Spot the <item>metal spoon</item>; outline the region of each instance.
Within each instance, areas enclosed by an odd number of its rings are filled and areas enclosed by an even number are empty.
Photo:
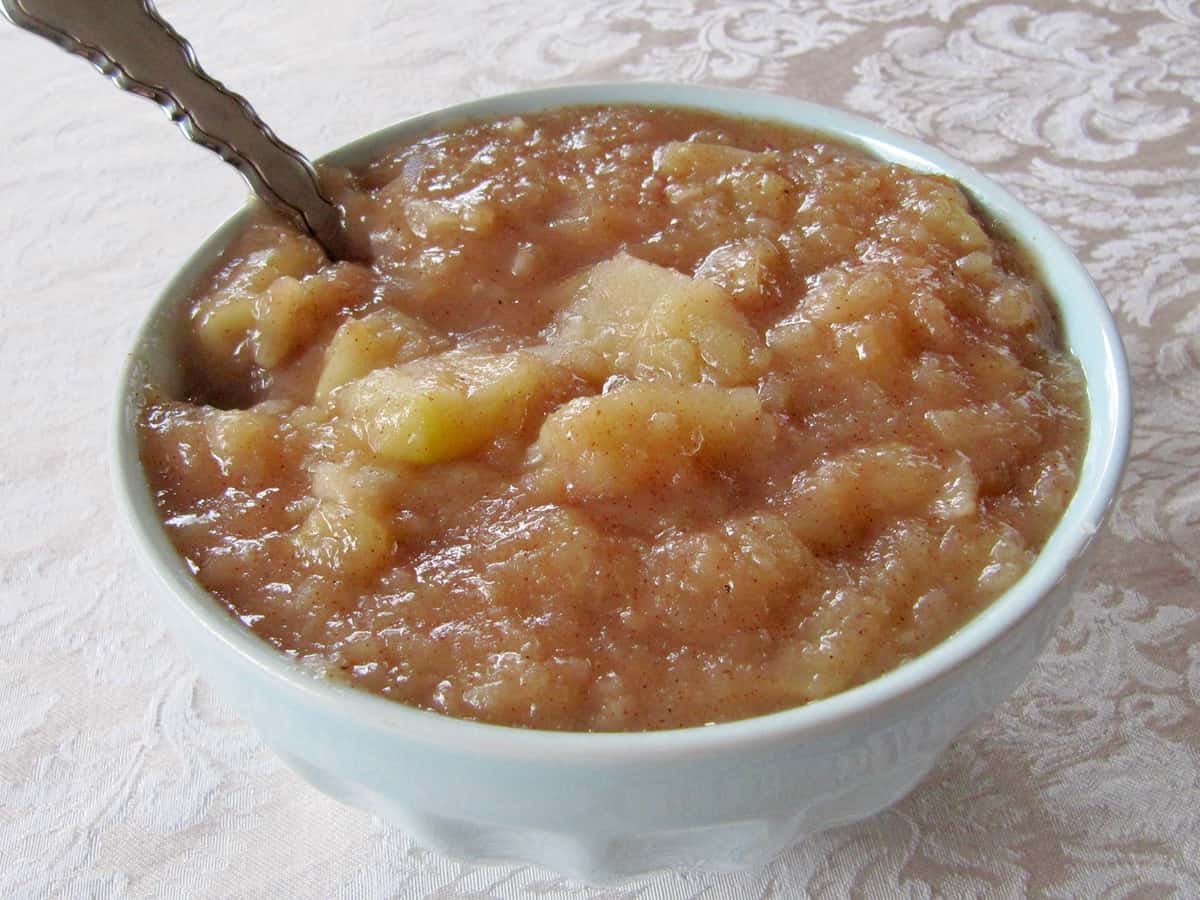
[[[156,101],[191,140],[217,153],[240,172],[256,195],[316,238],[333,260],[350,257],[340,211],[322,192],[313,166],[301,153],[279,140],[242,97],[225,88],[201,69],[190,44],[159,16],[149,0],[0,0],[0,6],[10,22],[86,59],[121,88]]]

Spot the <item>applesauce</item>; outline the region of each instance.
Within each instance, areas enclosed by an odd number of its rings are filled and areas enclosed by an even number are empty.
[[[497,724],[564,730],[649,730],[727,721],[801,705],[867,681],[935,645],[1018,580],[1071,499],[1087,437],[1083,377],[1062,343],[1047,295],[1011,244],[981,219],[958,187],[786,127],[685,110],[620,106],[568,109],[461,125],[397,148],[358,170],[322,172],[345,212],[359,262],[330,262],[310,238],[263,218],[240,234],[178,323],[186,389],[171,396],[150,384],[139,424],[142,458],[166,531],[198,580],[250,629],[315,672],[421,708]]]

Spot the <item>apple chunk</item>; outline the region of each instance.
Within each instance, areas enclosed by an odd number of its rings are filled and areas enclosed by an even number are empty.
[[[424,358],[402,366],[379,369],[345,386],[337,395],[338,407],[375,453],[389,461],[416,464],[434,464],[468,456],[501,435],[519,433],[530,410],[542,402],[556,381],[555,369],[540,357],[522,350],[498,355],[455,352]]]
[[[615,373],[642,380],[667,380],[687,384],[706,382],[722,385],[751,384],[765,368],[768,352],[761,339],[726,291],[708,280],[696,279],[623,253],[590,268],[580,280],[570,300],[546,331],[547,342],[566,353],[582,376],[599,381]]]
[[[533,452],[534,462],[542,464],[545,477],[562,485],[571,496],[582,499],[629,496],[643,490],[667,486],[697,467],[733,471],[774,439],[774,421],[764,410],[754,388],[725,389],[716,387],[630,382],[601,395],[576,399],[556,409],[543,424]]]

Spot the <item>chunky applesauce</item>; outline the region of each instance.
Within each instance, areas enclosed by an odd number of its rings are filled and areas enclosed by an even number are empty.
[[[938,643],[1021,577],[1059,518],[1075,487],[1087,427],[1081,372],[1061,344],[1053,307],[1013,246],[977,215],[958,186],[784,127],[679,110],[618,107],[569,109],[457,126],[392,150],[361,170],[323,173],[346,212],[361,262],[330,262],[311,239],[264,219],[244,230],[179,325],[186,387],[170,396],[150,385],[141,421],[142,458],[167,532],[199,581],[255,633],[317,671],[407,704],[487,722],[554,730],[643,730],[714,723],[794,707],[864,682]]]

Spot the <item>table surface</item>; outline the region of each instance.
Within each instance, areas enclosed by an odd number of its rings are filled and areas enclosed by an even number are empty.
[[[245,196],[237,175],[183,140],[152,105],[116,91],[86,65],[0,22],[0,54],[8,86],[0,103],[0,377],[5,400],[0,436],[0,896],[637,898],[845,896],[1200,896],[1200,94],[1200,6],[1186,0],[1087,0],[1081,3],[872,0],[599,0],[595,2],[259,2],[171,0],[161,10],[192,40],[208,70],[248,96],[285,139],[316,154],[407,115],[488,93],[566,81],[665,79],[759,88],[844,107],[935,144],[989,173],[1052,223],[1078,252],[1117,315],[1132,362],[1137,408],[1131,467],[1091,573],[1037,669],[1008,703],[955,744],[925,783],[896,808],[866,823],[807,838],[766,868],[732,876],[674,871],[601,892],[531,867],[469,867],[418,849],[400,832],[302,785],[210,691],[160,625],[154,601],[115,520],[105,453],[116,371],[139,320],[172,270]]]

